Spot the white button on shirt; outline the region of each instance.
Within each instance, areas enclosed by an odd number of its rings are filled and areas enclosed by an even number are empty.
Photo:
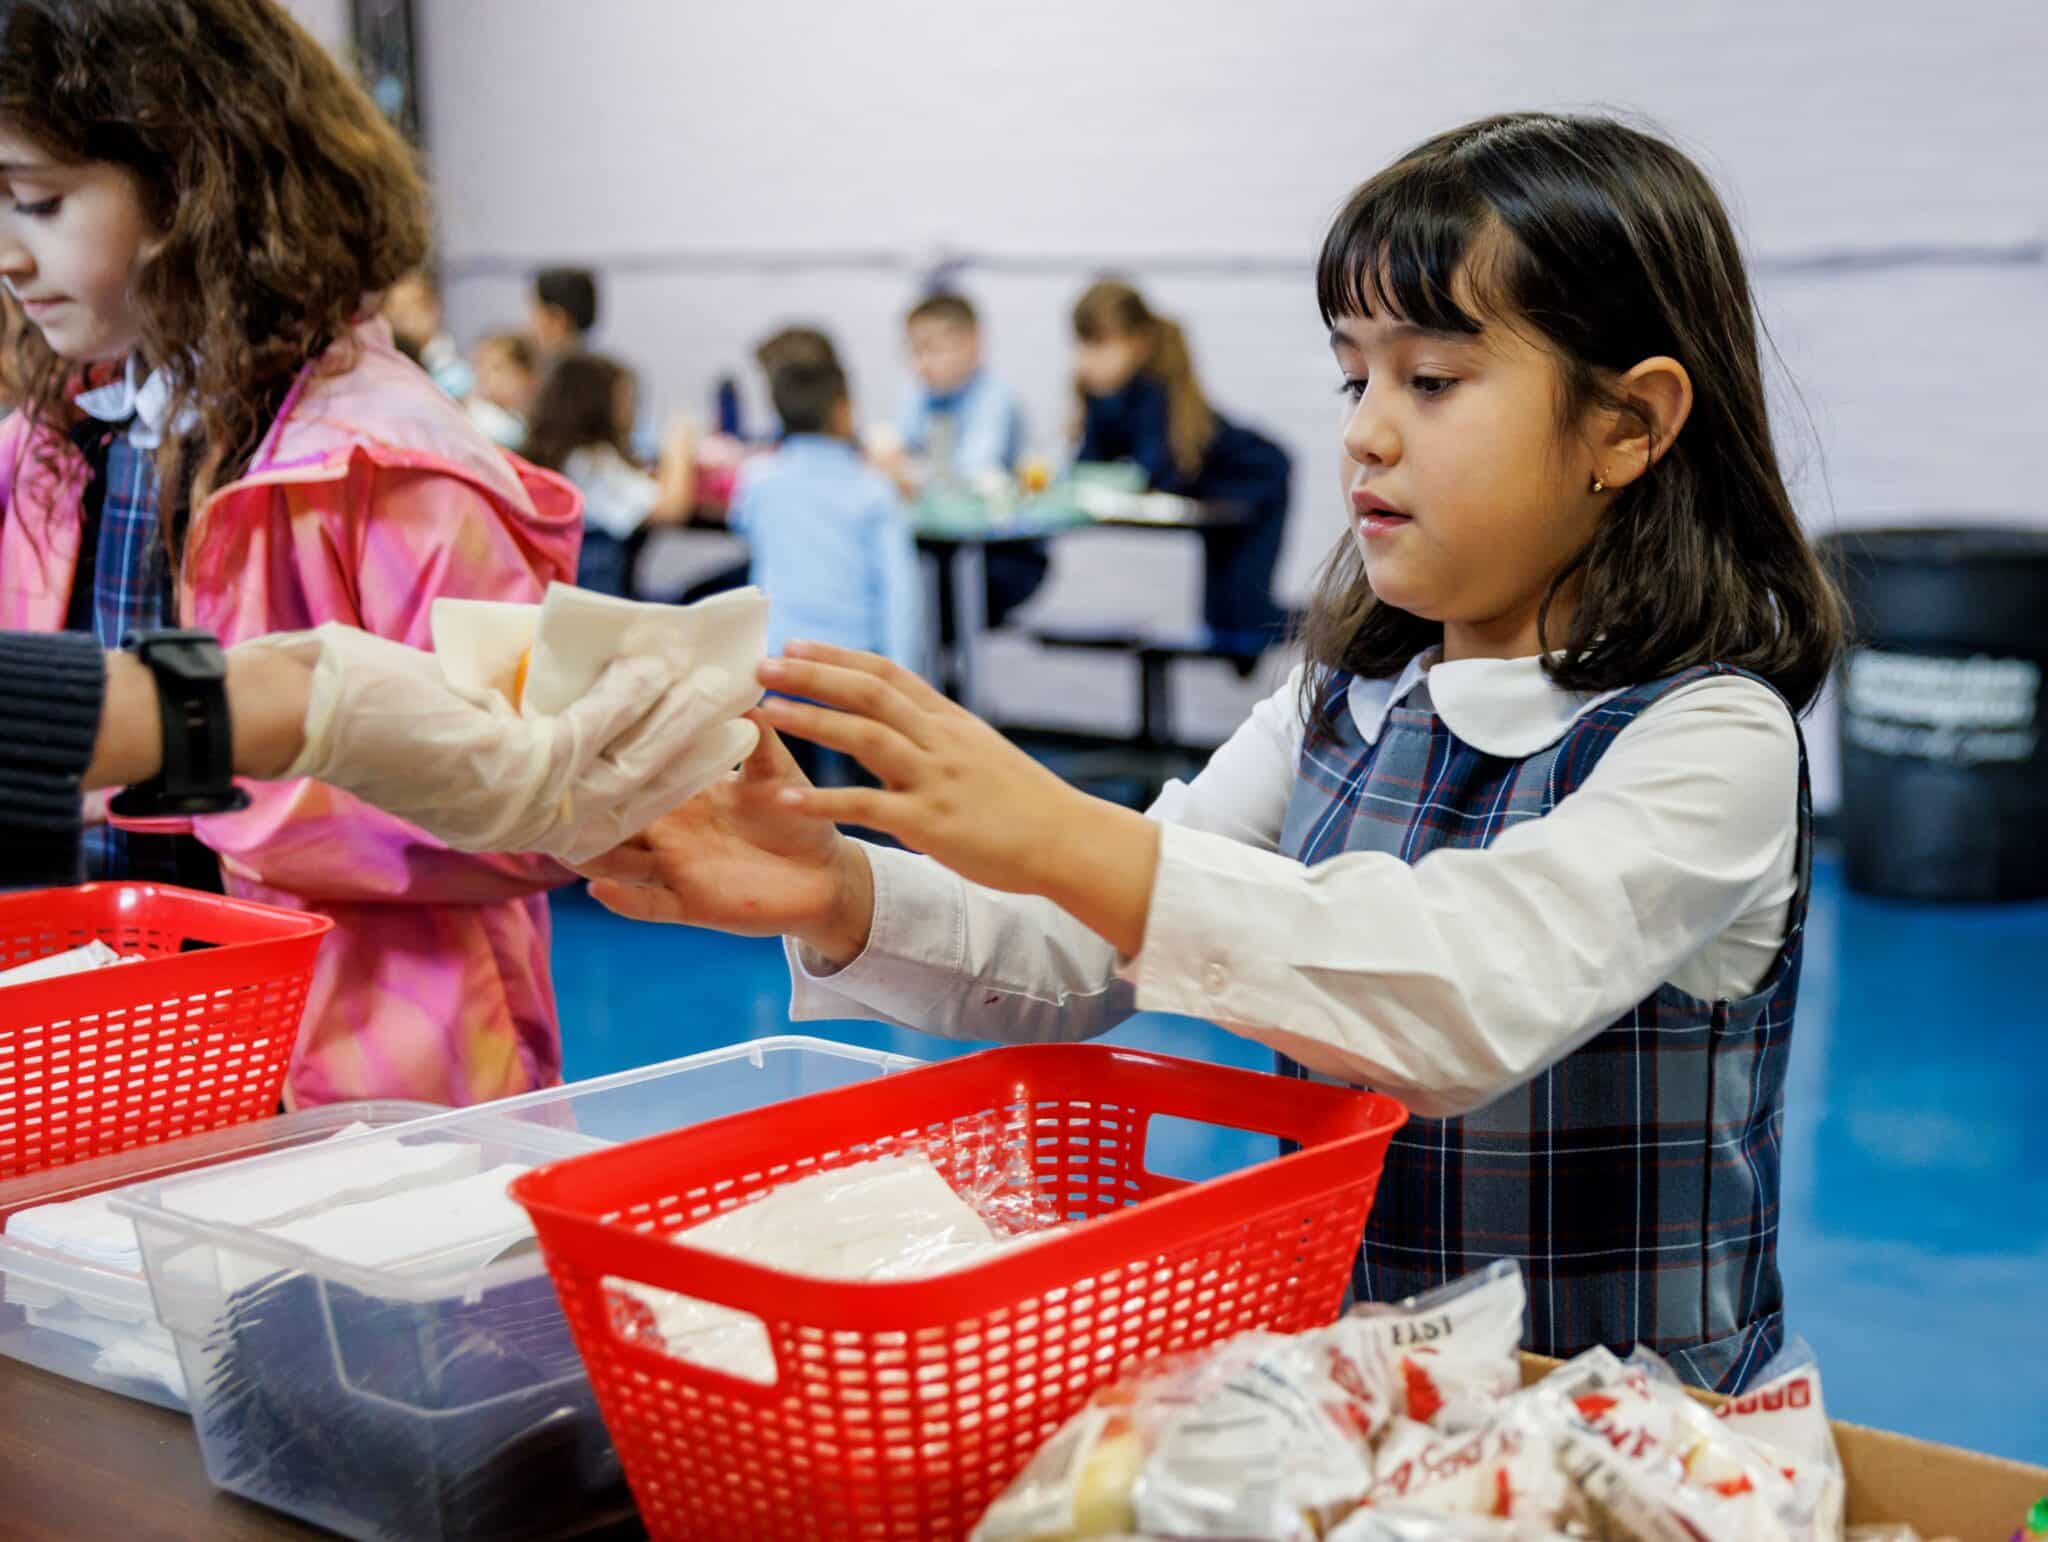
[[[1310,867],[1275,851],[1302,748],[1297,669],[1188,784],[1173,783],[1149,812],[1164,825],[1143,950],[1130,960],[1050,902],[975,887],[922,856],[874,849],[875,915],[867,950],[844,969],[825,976],[792,945],[793,1019],[869,1016],[951,1037],[1022,1042],[1087,1038],[1142,1008],[1211,1018],[1316,1070],[1390,1091],[1423,1116],[1445,1116],[1480,1106],[1562,1058],[1665,983],[1706,1000],[1751,994],[1781,950],[1797,885],[1798,734],[1785,704],[1766,687],[1738,677],[1713,677],[1669,694],[1618,733],[1592,774],[1549,815],[1505,829],[1488,849],[1440,849],[1411,864],[1378,852],[1347,853]],[[1369,742],[1426,673],[1433,708],[1458,738],[1489,754],[1522,758],[1546,748],[1604,699],[1558,689],[1535,658],[1434,663],[1424,655],[1395,680],[1353,682],[1347,708]]]

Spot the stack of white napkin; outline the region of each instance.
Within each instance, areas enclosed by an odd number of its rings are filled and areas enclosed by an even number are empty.
[[[162,1201],[180,1214],[215,1223],[252,1228],[340,1263],[367,1268],[431,1271],[479,1266],[529,1242],[531,1219],[506,1195],[507,1186],[528,1167],[511,1163],[480,1171],[481,1147],[465,1142],[405,1143],[395,1138],[331,1152],[316,1144],[288,1160],[267,1160],[253,1167],[239,1163],[179,1180]],[[173,1339],[152,1316],[120,1310],[99,1295],[73,1294],[32,1283],[11,1272],[5,1277],[5,1300],[24,1309],[30,1326],[82,1340],[100,1352],[92,1367],[97,1374],[158,1382],[183,1400],[187,1394]],[[144,1270],[134,1222],[110,1208],[119,1189],[18,1211],[5,1223],[8,1240],[56,1255],[70,1264],[139,1282]],[[222,1287],[230,1292],[276,1269],[269,1261],[237,1255],[229,1248],[221,1256]],[[342,1141],[371,1127],[355,1123],[330,1139]]]
[[[419,1185],[443,1182],[476,1172],[477,1148],[453,1143],[406,1145],[392,1140],[345,1152],[325,1152],[316,1144],[295,1160],[243,1172],[234,1164],[196,1181],[184,1180],[176,1190],[175,1206],[181,1213],[214,1223],[273,1228],[323,1209],[354,1204]],[[13,1239],[98,1268],[140,1275],[143,1265],[133,1221],[109,1208],[124,1189],[17,1211],[6,1223],[6,1234]],[[356,1122],[330,1138],[340,1140],[368,1132],[370,1126]]]
[[[96,939],[82,947],[47,956],[0,972],[0,988],[20,985],[87,972],[111,966],[142,962],[143,955],[124,955]]]
[[[484,1264],[534,1235],[530,1216],[505,1192],[512,1181],[531,1169],[522,1164],[503,1164],[464,1178],[436,1181],[370,1200],[322,1210],[268,1229],[270,1235],[338,1261],[364,1268],[440,1270]],[[466,1150],[473,1159],[478,1148],[467,1146]]]

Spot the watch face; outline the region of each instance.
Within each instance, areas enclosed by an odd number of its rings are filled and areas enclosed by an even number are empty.
[[[215,641],[209,639],[203,642],[180,642],[167,651],[184,678],[207,681],[224,681],[226,668],[224,652]]]

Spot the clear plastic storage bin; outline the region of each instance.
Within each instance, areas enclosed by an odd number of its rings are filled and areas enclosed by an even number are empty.
[[[182,1172],[326,1141],[354,1123],[383,1128],[447,1111],[429,1103],[385,1100],[328,1105],[38,1172],[0,1184],[0,1353],[89,1385],[184,1413],[188,1407],[173,1346],[158,1322],[144,1270],[104,1266],[7,1235],[5,1227],[18,1212],[44,1205],[71,1201]]]
[[[207,1221],[179,1208],[192,1180],[171,1177],[130,1190],[116,1205],[135,1219],[155,1306],[178,1351],[209,1476],[220,1487],[355,1538],[450,1542],[465,1538],[536,1539],[570,1535],[625,1514],[632,1504],[580,1358],[525,1220],[502,1238],[380,1269],[340,1262],[264,1231]],[[478,1172],[510,1163],[538,1166],[580,1152],[879,1077],[918,1061],[807,1038],[782,1036],[427,1119],[332,1147],[336,1151],[447,1142],[471,1149]],[[288,1156],[257,1159],[243,1173],[285,1168]]]

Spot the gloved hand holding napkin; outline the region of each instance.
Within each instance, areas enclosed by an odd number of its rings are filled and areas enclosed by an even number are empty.
[[[335,624],[244,645],[280,649],[313,669],[304,748],[284,775],[320,779],[408,820],[459,850],[539,852],[574,866],[606,852],[731,770],[753,750],[759,731],[741,716],[760,697],[753,670],[765,651],[766,596],[747,588],[688,607],[631,604],[556,584],[541,606],[441,600],[434,607],[435,655]]]

